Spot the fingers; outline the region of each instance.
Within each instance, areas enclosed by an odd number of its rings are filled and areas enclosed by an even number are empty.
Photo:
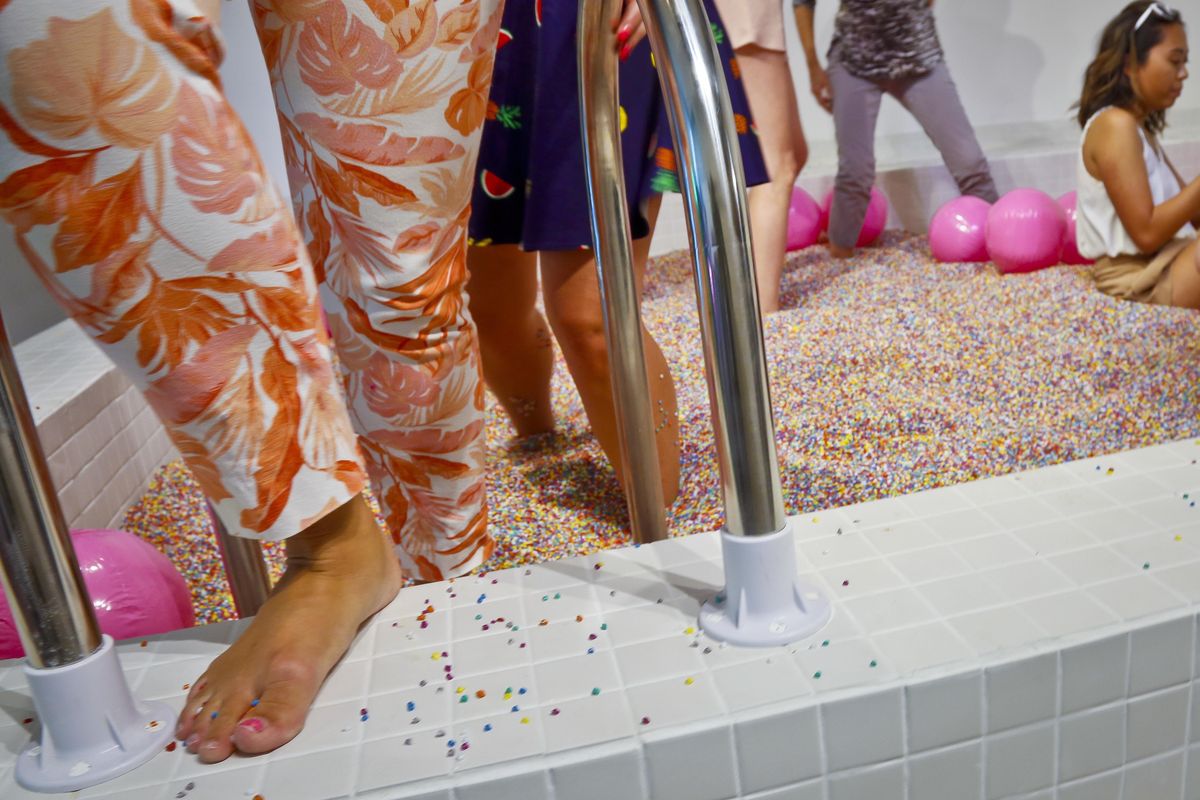
[[[626,0],[623,12],[613,25],[616,35],[615,47],[619,54],[620,59],[624,61],[645,36],[645,30],[641,15],[636,0]]]
[[[621,52],[620,56],[621,60],[625,60],[645,37],[646,33],[645,26],[639,17],[638,22]]]
[[[833,98],[831,88],[827,76],[821,74],[812,78],[811,85],[811,90],[814,98],[821,107],[828,112],[832,113],[833,103]]]
[[[811,92],[814,99],[819,105],[827,111],[829,111],[831,107],[830,98],[829,100],[828,92],[818,85],[814,84],[811,89]]]

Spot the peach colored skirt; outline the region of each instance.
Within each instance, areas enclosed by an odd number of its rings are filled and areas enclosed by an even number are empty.
[[[1103,257],[1096,262],[1093,274],[1097,287],[1100,291],[1118,298],[1159,305],[1172,305],[1172,292],[1169,267],[1178,256],[1194,240],[1186,238],[1173,240],[1153,255],[1125,255],[1114,257]]]
[[[750,45],[781,52],[785,51],[783,4],[784,0],[714,0],[731,44],[736,49]]]

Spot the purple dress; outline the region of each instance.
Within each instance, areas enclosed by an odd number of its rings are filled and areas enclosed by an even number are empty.
[[[527,251],[580,249],[592,245],[589,209],[579,117],[576,40],[577,4],[574,0],[507,0],[487,115],[483,131],[469,229],[472,245],[519,244]],[[619,68],[624,172],[633,236],[640,239],[650,232],[644,211],[651,194],[679,190],[667,115],[648,41],[643,40]],[[730,92],[747,185],[767,182],[767,174],[752,124],[734,56],[710,0],[704,0]]]

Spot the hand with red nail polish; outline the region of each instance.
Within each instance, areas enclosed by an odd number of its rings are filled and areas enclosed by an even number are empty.
[[[623,62],[627,58],[646,35],[644,24],[636,0],[625,0],[621,15],[612,21],[612,29],[615,34],[615,44],[614,49],[619,53],[619,57]]]

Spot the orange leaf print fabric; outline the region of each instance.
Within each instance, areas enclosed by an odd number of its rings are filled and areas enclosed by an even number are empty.
[[[481,562],[491,551],[482,491],[483,423],[478,357],[472,324],[461,299],[465,280],[465,222],[500,16],[497,0],[355,0],[301,19],[284,17],[273,4],[260,0],[254,5],[260,40],[280,47],[269,68],[283,122],[295,213],[314,258],[322,299],[343,372],[343,384],[368,469],[404,567],[429,580],[460,574]],[[418,449],[427,443],[439,448],[434,454]],[[387,71],[389,86],[378,80]]]
[[[252,8],[280,113],[294,214],[288,213],[267,178],[254,147],[217,85],[220,39],[189,0],[0,0],[0,213],[30,267],[144,392],[230,531],[245,536],[279,539],[293,534],[359,493],[370,475],[404,567],[424,580],[470,571],[491,553],[483,485],[483,399],[473,326],[463,303],[466,216],[500,8],[497,0],[254,0]],[[341,381],[334,372],[330,336],[341,354]]]
[[[62,218],[76,200],[79,187],[87,185],[93,160],[90,154],[65,158],[53,158],[19,170],[0,183],[0,213],[21,233],[35,226],[52,224]]]
[[[419,55],[433,44],[437,31],[438,12],[434,0],[368,0],[368,5],[375,16],[386,25],[386,35],[389,42],[398,54],[405,58],[412,58]]]
[[[326,3],[318,15],[307,22],[302,31],[296,57],[306,84],[321,95],[350,94],[360,85],[373,89],[385,88],[398,78],[403,68],[394,51],[385,44],[383,39],[356,17],[348,17],[345,6],[338,2]]]
[[[455,130],[464,135],[468,135],[481,127],[485,118],[491,79],[491,65],[487,59],[482,58],[472,63],[468,77],[468,86],[455,93],[446,112],[446,119]]]
[[[79,137],[95,128],[105,142],[130,149],[143,149],[159,138],[174,121],[175,88],[170,76],[153,50],[121,29],[112,9],[106,7],[89,17],[77,20],[49,17],[46,35],[11,53],[6,60],[14,82],[22,91],[15,93],[16,109],[31,129],[61,142]]]
[[[143,209],[141,162],[138,158],[127,170],[79,190],[66,207],[66,215],[54,239],[53,248],[57,270],[63,272],[100,261],[125,244],[137,226]]]
[[[285,538],[356,495],[365,480],[365,469],[335,377],[327,339],[319,318],[315,281],[296,226],[266,176],[254,148],[215,84],[219,54],[215,33],[190,2],[174,6],[170,0],[13,0],[0,7],[0,154],[0,218],[10,227],[19,251],[44,284],[147,396],[188,465],[232,533],[256,537]]]
[[[244,133],[230,114],[221,114],[219,102],[206,97],[185,84],[179,92],[178,108],[179,120],[173,131],[172,150],[172,163],[178,174],[177,182],[180,189],[193,198],[192,202],[199,211],[230,216],[236,213],[248,199],[256,195],[261,187],[256,177],[263,170]]]
[[[372,165],[383,166],[425,165],[463,159],[467,152],[459,145],[442,136],[420,137],[402,136],[387,126],[376,124],[339,123],[329,119],[306,113],[297,115],[296,122],[313,140],[334,153]]]

